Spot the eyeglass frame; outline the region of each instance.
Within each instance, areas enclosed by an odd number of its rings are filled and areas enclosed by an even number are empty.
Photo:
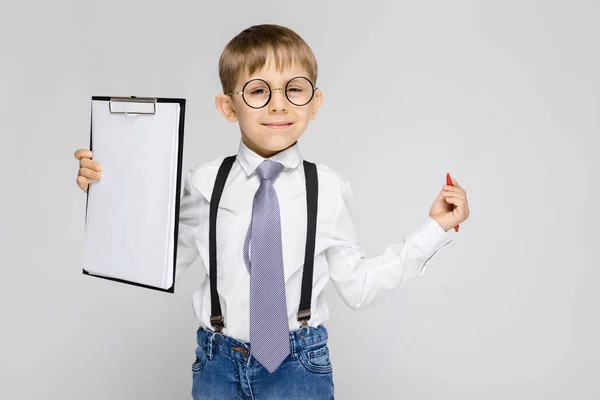
[[[244,102],[247,106],[253,109],[260,109],[266,107],[269,103],[272,97],[272,93],[276,90],[280,90],[284,89],[284,88],[272,88],[266,80],[259,78],[254,78],[245,83],[241,91],[237,92],[233,92],[225,93],[227,95],[237,94],[241,94]],[[304,76],[296,76],[290,79],[289,79],[285,86],[285,88],[284,94],[289,103],[295,106],[299,107],[303,107],[307,105],[311,102],[314,97],[315,91],[319,88],[314,86],[314,85],[310,79]],[[254,107],[249,105],[245,98],[243,94],[246,87],[250,82],[257,81],[255,80],[259,80],[265,83],[269,89],[269,97],[263,106],[259,107]],[[301,105],[297,105],[290,100],[287,94],[287,88],[290,82],[297,78],[302,78],[306,80],[310,83],[312,89],[312,93],[310,99],[305,103]]]

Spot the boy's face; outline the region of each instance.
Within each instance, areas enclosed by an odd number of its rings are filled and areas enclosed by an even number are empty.
[[[285,95],[284,90],[286,83],[292,78],[299,76],[309,77],[308,72],[303,68],[293,63],[289,69],[279,72],[276,67],[270,56],[264,67],[252,75],[245,72],[240,75],[233,91],[240,92],[245,83],[252,79],[258,78],[267,82],[271,88],[282,88],[282,90],[272,90],[270,102],[264,107],[259,109],[253,109],[246,104],[240,94],[227,95],[221,94],[216,97],[215,102],[218,109],[229,121],[239,123],[243,142],[252,150],[263,157],[267,158],[292,146],[305,131],[310,120],[314,119],[322,102],[322,93],[317,88],[311,101],[303,106],[297,106],[289,102]]]

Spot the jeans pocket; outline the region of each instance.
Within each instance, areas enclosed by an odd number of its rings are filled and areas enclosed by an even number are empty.
[[[203,347],[201,346],[197,346],[195,353],[196,354],[196,358],[193,364],[192,365],[192,373],[195,374],[199,373],[205,366],[206,364],[207,358],[206,353]]]
[[[302,365],[308,370],[315,373],[328,374],[332,372],[332,364],[329,355],[329,349],[326,342],[320,342],[322,343],[312,344],[301,348],[299,354],[299,359]]]

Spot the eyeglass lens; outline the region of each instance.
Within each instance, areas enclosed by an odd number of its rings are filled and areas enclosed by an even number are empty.
[[[310,81],[303,77],[296,77],[288,82],[285,92],[287,99],[293,104],[297,106],[302,106],[306,104],[312,99],[313,93],[313,87]],[[266,81],[259,79],[255,79],[246,84],[243,91],[243,97],[245,102],[251,107],[256,108],[260,108],[266,105],[270,99],[270,88]]]

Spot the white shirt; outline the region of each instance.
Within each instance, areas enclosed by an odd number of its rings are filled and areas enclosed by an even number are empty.
[[[310,326],[317,326],[326,322],[330,316],[323,290],[330,279],[344,302],[354,310],[364,309],[378,303],[387,295],[424,272],[426,266],[438,252],[452,242],[448,234],[429,216],[409,235],[398,244],[388,245],[382,255],[367,257],[365,251],[358,243],[352,216],[352,192],[350,186],[335,170],[317,163],[319,185],[317,225]],[[249,300],[250,276],[244,261],[243,250],[244,240],[251,218],[253,198],[260,182],[255,169],[265,159],[240,142],[238,154],[229,174],[219,205],[217,217],[217,285],[225,323],[224,334],[249,343]],[[217,172],[224,156],[189,169],[185,175],[180,210],[177,276],[200,256],[206,278],[201,286],[193,295],[193,308],[200,326],[210,328],[211,305],[209,271],[209,203]],[[280,204],[283,258],[288,318],[290,331],[300,328],[296,315],[299,306],[306,237],[306,187],[301,155],[297,144],[270,158],[286,167],[273,183]]]

